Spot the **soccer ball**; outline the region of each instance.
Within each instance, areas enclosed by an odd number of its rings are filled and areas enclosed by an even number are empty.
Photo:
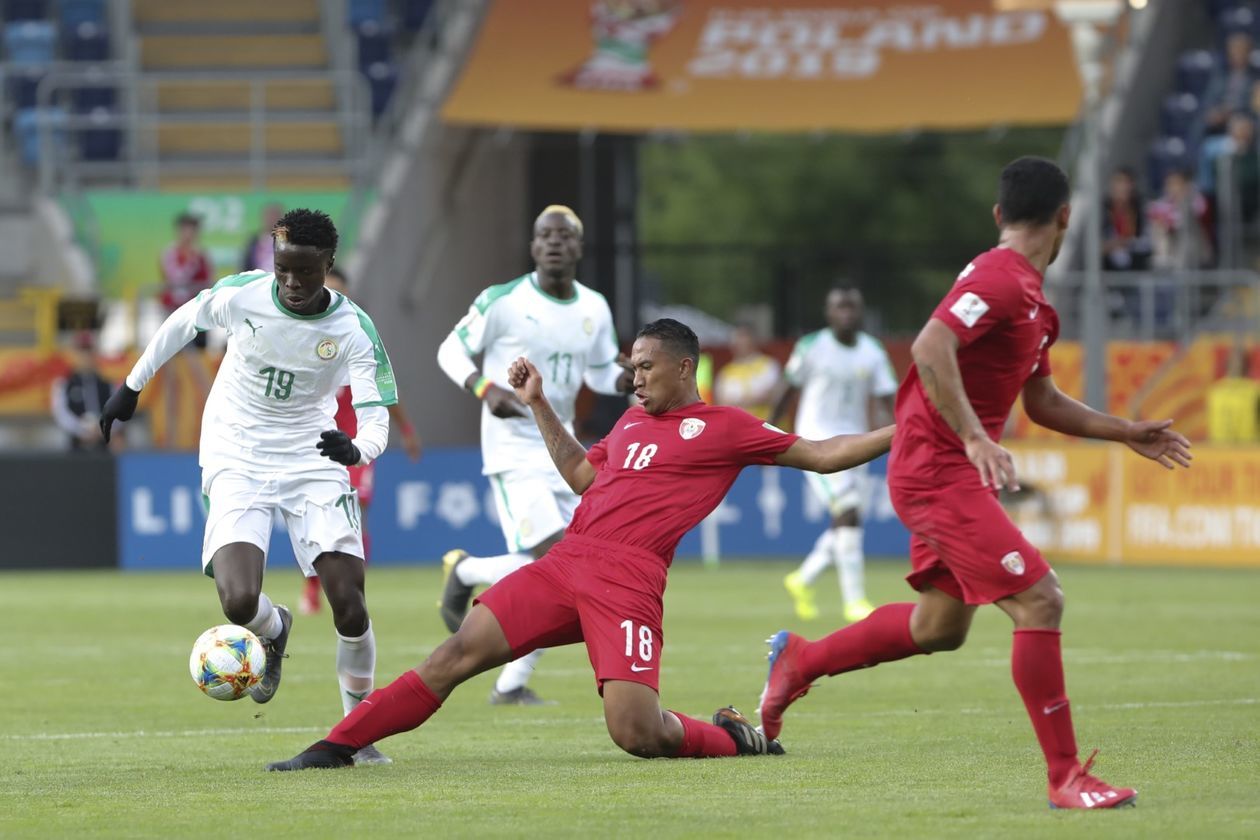
[[[200,690],[213,699],[228,701],[239,699],[262,678],[266,662],[266,652],[260,639],[248,629],[235,625],[227,624],[212,627],[199,636],[193,647],[189,663],[191,676]]]

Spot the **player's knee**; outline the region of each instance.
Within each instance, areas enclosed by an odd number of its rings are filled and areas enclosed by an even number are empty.
[[[258,612],[259,593],[255,591],[241,590],[220,591],[221,606],[225,616],[231,623],[243,626],[248,624],[254,619]]]
[[[345,597],[338,603],[334,603],[330,598],[330,607],[333,613],[334,624],[338,633],[346,637],[357,637],[367,633],[369,618],[363,594],[355,592]]]
[[[944,626],[938,626],[923,634],[922,638],[916,635],[915,639],[916,643],[925,650],[931,652],[945,652],[957,650],[962,647],[966,640],[968,633],[968,627]]]
[[[664,748],[662,733],[659,728],[632,721],[620,721],[615,723],[610,721],[608,725],[609,734],[616,745],[631,755],[643,758],[661,757],[667,754]]]
[[[1058,627],[1063,615],[1065,604],[1064,594],[1056,579],[1047,579],[1027,593],[1028,597],[1020,599],[1024,615],[1020,625],[1034,627]]]

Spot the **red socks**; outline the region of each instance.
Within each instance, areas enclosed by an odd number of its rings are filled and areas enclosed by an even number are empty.
[[[671,710],[671,712],[682,724],[684,732],[683,741],[675,757],[691,757],[698,758],[735,756],[737,752],[735,742],[727,732],[717,725],[703,722]]]
[[[895,603],[881,606],[873,611],[866,619],[843,628],[815,642],[807,643],[798,656],[799,669],[804,682],[809,683],[825,675],[834,675],[908,657],[926,652],[917,646],[910,635],[909,622],[915,605],[911,603]]]
[[[1054,788],[1061,786],[1078,766],[1078,753],[1065,685],[1061,653],[1061,632],[1056,629],[1015,629],[1013,637],[1012,660],[1012,677],[1024,703],[1048,766],[1050,784]]]
[[[411,730],[421,725],[441,707],[441,701],[424,683],[415,671],[408,671],[388,685],[373,692],[336,725],[324,740],[357,750],[391,735]]]

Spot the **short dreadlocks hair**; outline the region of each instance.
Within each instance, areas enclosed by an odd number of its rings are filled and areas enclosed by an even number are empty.
[[[293,245],[312,246],[328,252],[330,257],[335,254],[338,244],[338,234],[335,226],[328,214],[318,210],[304,209],[300,208],[288,211],[278,220],[272,230],[272,237],[278,241],[285,241]]]

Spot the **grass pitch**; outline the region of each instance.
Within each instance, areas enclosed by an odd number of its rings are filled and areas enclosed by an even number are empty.
[[[1064,641],[1068,681],[1083,755],[1100,745],[1099,776],[1140,789],[1138,808],[1112,813],[1048,812],[1041,756],[1009,676],[1010,622],[994,608],[981,610],[966,648],[826,680],[789,711],[783,736],[786,758],[646,761],[623,755],[607,737],[584,648],[574,647],[546,654],[532,685],[559,705],[545,708],[489,708],[490,674],[461,687],[428,725],[380,744],[393,766],[286,774],[262,773],[265,762],[290,756],[324,733],[339,715],[330,616],[296,617],[281,691],[270,705],[214,702],[196,692],[185,667],[191,643],[204,628],[222,621],[211,583],[199,574],[0,574],[0,610],[7,636],[0,658],[0,836],[252,837],[417,836],[750,836],[1259,837],[1260,833],[1260,572],[1066,567],[1059,570],[1069,599]],[[780,587],[785,563],[732,563],[715,572],[682,562],[674,569],[667,598],[662,692],[666,707],[705,717],[727,702],[752,714],[764,675],[764,638],[784,625],[816,638],[839,624],[835,579],[822,580],[824,619],[801,627]],[[435,567],[369,570],[369,595],[380,651],[377,680],[383,684],[418,662],[446,636],[433,607],[441,575]],[[875,562],[869,567],[872,601],[906,600],[902,562]],[[299,580],[289,569],[275,569],[266,588],[275,601],[296,604]]]

